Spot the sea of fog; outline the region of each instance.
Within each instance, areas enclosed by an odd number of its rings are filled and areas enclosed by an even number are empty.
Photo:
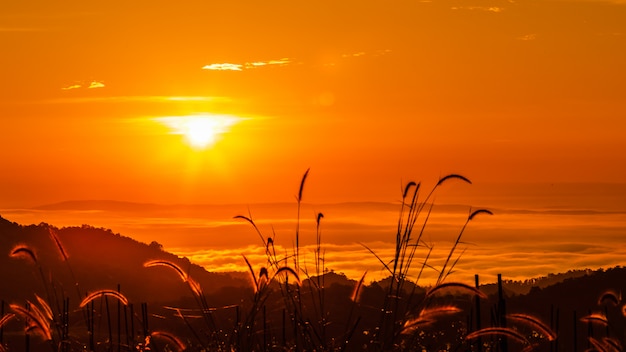
[[[416,250],[411,277],[421,276],[421,283],[428,284],[438,275],[436,269],[441,268],[471,211],[482,208],[491,210],[494,215],[480,214],[468,223],[453,258],[461,256],[449,280],[472,282],[476,273],[481,276],[481,282],[493,282],[499,273],[506,279],[523,279],[576,269],[594,269],[626,264],[626,187],[622,185],[542,185],[524,188],[496,187],[481,190],[445,192],[437,198],[427,220],[425,211],[415,224],[413,238],[422,233],[420,245]],[[184,256],[212,271],[246,271],[243,255],[257,268],[267,264],[266,250],[261,238],[272,237],[278,258],[289,257],[294,251],[298,209],[296,202],[241,205],[162,205],[107,201],[73,201],[22,209],[6,208],[0,210],[1,217],[22,224],[36,224],[43,222],[59,227],[88,225],[110,229],[114,232],[147,243],[158,241],[166,250]],[[367,282],[387,276],[381,261],[388,263],[393,257],[401,205],[399,198],[388,202],[303,203],[300,210],[299,239],[303,268],[314,271],[313,256],[318,235],[317,214],[322,213],[319,229],[326,268],[358,279],[367,271]],[[243,215],[253,220],[261,234],[248,222],[236,215]]]

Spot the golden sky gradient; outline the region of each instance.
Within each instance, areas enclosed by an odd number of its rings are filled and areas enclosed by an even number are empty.
[[[593,192],[581,199],[561,192],[549,202],[585,208],[589,204],[604,206],[603,199],[626,180],[626,2],[617,0],[540,0],[518,1],[453,0],[237,1],[65,1],[60,3],[42,0],[4,4],[0,17],[0,113],[1,131],[0,208],[25,208],[68,200],[99,199],[165,204],[213,204],[293,201],[303,171],[312,168],[305,195],[310,202],[399,201],[402,184],[410,180],[434,181],[451,172],[465,175],[480,187],[463,201],[478,206],[502,206],[511,193],[528,209],[541,204],[546,195],[538,192],[529,200],[519,195],[522,184],[594,184]],[[216,140],[184,134],[204,127],[180,122],[192,117],[221,116]],[[618,206],[621,198],[612,197],[610,206]]]

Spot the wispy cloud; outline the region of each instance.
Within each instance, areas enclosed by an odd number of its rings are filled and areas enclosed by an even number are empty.
[[[391,51],[390,49],[381,49],[383,50],[378,50],[371,52],[366,52],[362,51],[342,54],[341,57],[345,59],[355,58],[359,58],[369,56],[377,57],[386,55],[392,52]]]
[[[382,50],[377,50],[369,52],[360,51],[356,52],[350,52],[341,54],[340,58],[343,60],[360,59],[368,57],[379,57],[387,55],[391,53],[391,49],[380,49]],[[338,59],[336,60],[323,63],[323,66],[330,67],[335,66],[339,63]]]
[[[80,89],[84,88],[85,89],[89,89],[104,88],[105,86],[103,82],[94,80],[88,83],[82,82],[75,83],[71,85],[67,86],[61,88],[61,90],[69,90]]]
[[[206,65],[201,68],[204,69],[209,70],[226,71],[242,71],[242,65],[240,64],[224,63],[215,63],[207,65]]]
[[[536,39],[537,37],[537,35],[535,34],[525,34],[527,35],[523,35],[516,38],[517,40],[526,41],[531,41]]]
[[[106,86],[101,82],[97,81],[92,81],[87,88],[90,89],[98,88],[102,88]]]
[[[364,56],[367,54],[364,52],[359,52],[355,53],[347,54],[342,54],[342,58],[359,57]]]
[[[202,69],[208,70],[221,71],[240,71],[258,68],[266,66],[283,66],[292,63],[292,60],[289,58],[282,58],[277,60],[261,61],[247,62],[242,64],[234,63],[214,63],[203,66]]]
[[[248,69],[265,66],[272,65],[277,65],[281,66],[289,64],[292,62],[291,59],[287,58],[282,58],[277,60],[261,61],[246,63],[244,65],[245,68]]]
[[[82,85],[78,84],[72,84],[74,85],[70,85],[65,87],[60,88],[63,90],[69,90],[78,89],[82,87]]]
[[[281,58],[281,59],[262,61],[257,61],[241,63],[214,63],[203,66],[202,69],[216,71],[242,71],[256,69],[271,66],[284,66],[291,65],[295,63],[302,64],[302,62],[297,62],[290,58]],[[369,52],[360,51],[344,53],[340,55],[340,58],[345,60],[348,59],[362,58],[367,56],[374,57],[380,57],[389,54],[392,50],[386,49]],[[324,66],[334,66],[339,62],[332,61],[330,62],[323,63]]]
[[[499,13],[505,10],[501,7],[491,6],[492,7],[484,6],[454,6],[450,8],[453,10],[461,10],[480,11],[484,11],[498,13]]]

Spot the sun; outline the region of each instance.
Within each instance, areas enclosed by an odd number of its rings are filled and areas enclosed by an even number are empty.
[[[185,141],[192,147],[196,149],[205,149],[214,145],[224,133],[228,132],[230,128],[241,119],[230,115],[208,114],[196,114],[198,115],[162,117],[157,120],[171,128],[173,134],[178,134],[184,136]]]

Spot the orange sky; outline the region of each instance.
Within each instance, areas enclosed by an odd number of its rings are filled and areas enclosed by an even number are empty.
[[[479,185],[497,184],[501,191],[520,183],[626,183],[626,2],[617,0],[451,1],[379,0],[267,1],[77,1],[54,2],[41,0],[4,4],[0,17],[0,156],[0,208],[27,207],[76,199],[105,199],[166,204],[292,202],[303,171],[312,167],[306,198],[311,202],[398,201],[402,182],[413,179],[431,182],[450,172],[464,174]],[[224,114],[241,118],[210,149],[195,149],[162,120],[202,114]]]
[[[31,205],[68,199],[115,199],[169,203],[291,200],[291,194],[278,196],[277,188],[291,190],[307,166],[316,174],[315,195],[326,201],[396,197],[401,179],[433,179],[450,172],[461,172],[476,181],[626,182],[626,86],[626,4],[615,1],[349,1],[282,2],[190,1],[180,5],[169,2],[126,1],[52,3],[45,1],[6,4],[0,17],[1,58],[0,115],[2,121],[0,191],[5,205]],[[149,118],[200,113],[224,113],[248,118],[232,128],[210,152],[193,152],[180,137]],[[211,64],[237,64],[240,70],[210,70]]]

